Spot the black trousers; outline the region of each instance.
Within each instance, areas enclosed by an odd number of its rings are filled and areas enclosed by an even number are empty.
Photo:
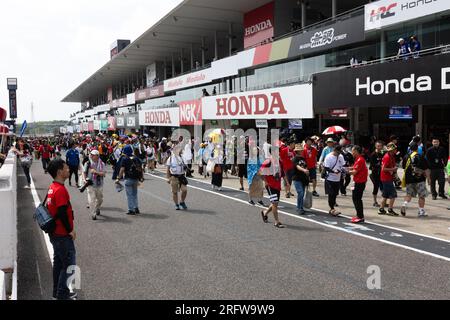
[[[445,177],[444,170],[442,169],[431,169],[431,175],[430,173],[431,179],[431,193],[435,198],[438,194],[436,190],[436,181],[438,182],[439,188],[439,195],[441,196],[445,195]]]
[[[381,192],[382,190],[382,184],[379,175],[372,175],[374,174],[370,175],[371,180],[373,184],[373,190],[372,195],[377,195],[380,189]]]
[[[29,184],[31,184],[30,169],[30,167],[28,166],[22,165],[23,170],[27,180],[28,185]]]
[[[328,203],[331,210],[334,210],[335,208],[336,203],[336,199],[339,193],[340,185],[342,183],[338,182],[337,182],[326,180],[325,186],[326,188],[326,192],[328,195]]]
[[[69,182],[71,182],[72,176],[73,173],[75,176],[75,181],[78,186],[79,179],[78,174],[78,167],[80,166],[69,166],[70,175],[69,178]]]
[[[347,174],[346,173],[345,177],[341,178],[340,186],[340,190],[341,194],[346,195],[346,190],[351,181],[351,176]]]
[[[366,183],[355,183],[355,187],[353,191],[352,192],[352,197],[353,203],[355,207],[358,218],[363,219],[364,219],[363,201],[362,200],[363,195],[366,185]]]
[[[42,158],[42,163],[44,171],[47,173],[47,169],[49,162],[50,164],[50,159],[46,159]]]

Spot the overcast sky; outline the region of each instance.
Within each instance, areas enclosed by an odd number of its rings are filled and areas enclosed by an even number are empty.
[[[50,120],[69,120],[69,114],[80,109],[80,104],[63,103],[59,102],[109,60],[110,45],[117,39],[129,39],[133,41],[182,1],[180,0],[14,0],[3,4],[0,14],[0,106],[9,110],[8,94],[6,82],[6,77],[18,77],[17,99],[18,103],[18,121],[31,120],[31,102],[34,103],[35,121]]]

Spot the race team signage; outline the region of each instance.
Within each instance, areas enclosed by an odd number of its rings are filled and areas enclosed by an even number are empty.
[[[308,32],[299,34],[293,37],[292,38],[291,45],[289,51],[289,57],[294,57],[300,55],[309,54],[315,52],[322,51],[337,47],[359,42],[364,41],[365,37],[363,28],[364,22],[364,16],[360,15],[352,18],[347,19],[319,29],[312,30]]]
[[[312,85],[307,84],[292,86],[266,90],[207,97],[202,98],[202,113],[203,119],[225,120],[234,119],[309,119],[313,118],[312,92]]]
[[[108,117],[108,131],[115,131],[117,128],[116,122],[116,118],[114,117]]]
[[[411,21],[415,19],[448,10],[450,10],[450,1],[446,0],[382,0],[374,2],[365,5],[365,31],[380,29],[403,22]]]
[[[135,128],[136,126],[136,120],[135,116],[128,116],[127,119],[126,127],[131,128]]]
[[[125,126],[125,119],[122,115],[121,117],[116,117],[116,123],[118,128],[124,128]]]
[[[146,88],[142,90],[137,91],[135,94],[135,101],[141,101],[146,100],[151,98],[160,97],[164,95],[164,85],[160,85],[155,87],[150,88]]]
[[[323,108],[397,106],[424,105],[432,105],[447,104],[450,96],[450,54],[442,54],[440,55],[423,57],[406,61],[399,61],[355,68],[321,73],[314,75],[314,108]]]
[[[266,40],[274,37],[274,10],[275,2],[271,2],[245,14],[244,17],[244,47],[245,49],[250,47],[261,43]]]
[[[157,126],[162,127],[160,126],[171,127],[180,127],[180,113],[179,108],[164,108],[162,109],[154,109],[144,110],[139,112],[139,124],[142,126]]]
[[[180,117],[180,125],[202,125],[202,107],[201,100],[192,100],[190,101],[186,101],[178,103],[179,107]]]
[[[207,83],[212,81],[210,73],[211,73],[212,68],[208,68],[203,70],[191,73],[164,81],[164,92],[172,91]]]

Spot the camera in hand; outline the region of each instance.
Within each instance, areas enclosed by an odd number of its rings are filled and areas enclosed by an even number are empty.
[[[88,188],[88,187],[93,185],[93,181],[91,179],[87,179],[85,184],[78,190],[82,193]]]

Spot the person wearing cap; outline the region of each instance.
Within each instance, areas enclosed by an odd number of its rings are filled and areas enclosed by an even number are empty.
[[[408,44],[407,44],[403,38],[401,38],[396,42],[398,42],[399,48],[397,56],[397,59],[402,58],[403,58],[404,61],[408,60],[409,51],[410,51]]]
[[[128,210],[127,215],[133,215],[140,214],[139,206],[138,201],[138,185],[140,181],[143,181],[143,175],[142,164],[139,158],[135,157],[133,149],[131,145],[126,145],[123,150],[124,155],[120,162],[120,170],[115,183],[120,183],[120,179],[125,179],[125,186],[127,198],[128,206]]]
[[[403,160],[402,165],[404,169],[404,174],[402,183],[402,187],[406,187],[406,195],[404,199],[404,202],[401,208],[402,217],[406,215],[406,210],[409,203],[411,202],[412,198],[418,196],[419,198],[418,202],[419,206],[418,217],[426,217],[427,215],[424,208],[425,204],[425,200],[428,195],[426,184],[426,180],[430,181],[428,164],[423,155],[420,155],[418,151],[418,147],[417,143],[413,143],[409,146],[411,153],[406,155]]]
[[[305,188],[309,185],[310,179],[310,172],[308,168],[307,162],[303,156],[304,148],[302,144],[296,144],[294,148],[295,156],[293,160],[294,172],[292,180],[297,193],[297,211],[300,215],[304,215],[305,211],[303,207],[303,204]]]
[[[415,36],[414,34],[412,37],[411,35],[409,46],[409,51],[413,57],[414,59],[419,58],[419,56],[421,49],[421,44],[417,38],[416,34]]]
[[[90,154],[90,161],[86,162],[84,166],[83,173],[83,178],[87,181],[89,180],[93,183],[87,187],[88,199],[89,208],[91,209],[92,219],[95,221],[100,214],[100,209],[103,202],[103,188],[104,178],[106,174],[105,167],[105,163],[100,159],[100,155],[99,151],[93,150]]]
[[[394,177],[396,174],[398,169],[396,160],[397,146],[392,142],[387,145],[387,153],[383,157],[380,177],[383,187],[382,197],[383,199],[380,207],[378,211],[378,215],[383,215],[398,216],[398,215],[393,208],[397,194],[396,189],[394,185]],[[389,205],[388,210],[386,213],[385,208],[389,198]]]
[[[440,141],[436,136],[432,140],[432,147],[427,151],[426,155],[426,159],[427,159],[431,177],[430,186],[433,200],[436,200],[438,195],[443,199],[449,198],[445,194],[445,173],[444,169],[447,165],[447,155],[446,150],[440,145]],[[439,188],[438,192],[436,189],[436,181],[438,182]]]
[[[326,173],[325,184],[325,191],[328,196],[328,202],[330,209],[329,214],[333,216],[337,216],[342,213],[335,211],[336,203],[336,199],[340,188],[341,174],[343,170],[345,162],[344,158],[341,153],[342,153],[342,146],[337,145],[329,155],[325,158],[324,165],[324,169]]]
[[[331,137],[326,140],[326,145],[327,145],[322,151],[321,155],[319,159],[319,167],[322,174],[322,178],[324,178],[323,163],[327,155],[331,153],[333,151],[335,143],[335,141]]]

